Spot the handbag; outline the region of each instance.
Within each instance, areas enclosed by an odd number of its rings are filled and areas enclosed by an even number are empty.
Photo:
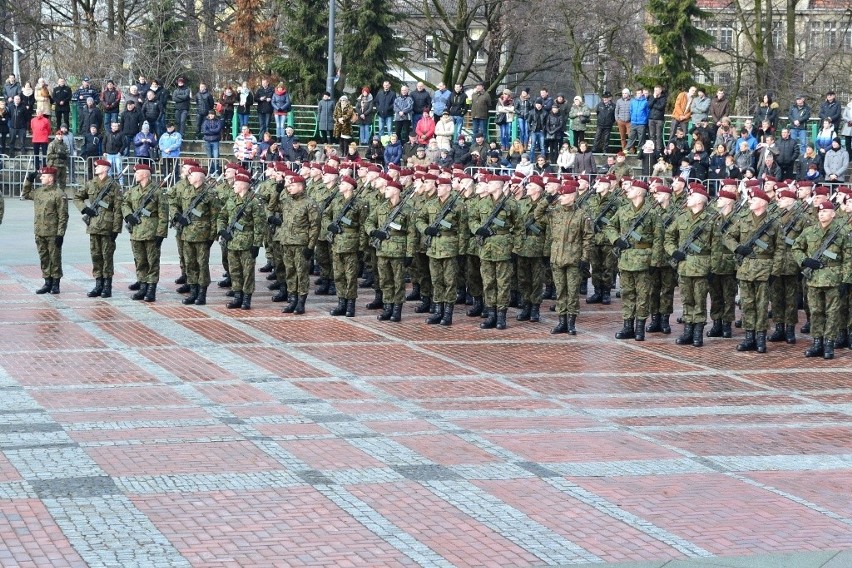
[[[507,122],[507,114],[505,113],[498,113],[495,120],[495,124],[499,125],[506,124]]]

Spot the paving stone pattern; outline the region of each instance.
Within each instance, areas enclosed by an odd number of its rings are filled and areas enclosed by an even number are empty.
[[[674,346],[674,336],[650,335],[645,343],[615,341],[620,305],[581,307],[577,337],[549,335],[554,317],[545,304],[542,324],[511,322],[507,332],[483,331],[459,309],[452,329],[426,326],[408,305],[401,324],[379,323],[360,297],[355,319],[328,317],[334,299],[309,297],[306,316],[286,315],[259,289],[251,312],[225,310],[222,291],[211,286],[208,307],[182,307],[171,283],[177,266],[166,263],[156,305],[130,301],[126,286],[134,275],[131,264],[117,265],[114,299],[86,299],[88,265],[67,265],[61,296],[34,296],[38,273],[31,265],[0,268],[0,566],[436,566],[544,566],[852,549],[852,352],[843,349],[833,361],[803,359],[803,346],[771,345],[769,355],[734,353],[735,340],[708,340],[702,349]]]

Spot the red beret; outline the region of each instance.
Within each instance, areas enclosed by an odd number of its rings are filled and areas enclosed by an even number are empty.
[[[805,180],[797,182],[797,186],[800,188],[811,188],[815,185],[813,181]]]
[[[791,198],[795,199],[797,196],[797,192],[793,190],[789,189],[785,189],[778,192],[778,197],[781,198]]]
[[[672,190],[671,187],[664,185],[660,185],[656,186],[656,192],[659,193],[672,194]]]
[[[466,173],[462,172],[463,173],[460,173],[456,176],[459,181],[471,180],[475,179],[474,178]]]
[[[322,168],[323,175],[324,174],[340,175],[338,169],[332,166],[324,165]]]
[[[200,163],[197,160],[189,158],[187,158],[182,161],[182,165],[184,165],[192,167],[200,167]]]
[[[839,194],[840,193],[847,195],[852,195],[852,189],[848,186],[840,186],[837,190]]]
[[[559,195],[568,195],[577,192],[578,186],[577,182],[564,182],[560,187],[559,191]]]
[[[534,176],[530,176],[527,180],[527,184],[533,184],[543,188],[545,184],[543,180],[540,176],[536,175],[532,175]]]
[[[749,179],[744,182],[745,187],[749,188],[753,188],[760,187],[761,183],[760,180],[754,179]]]
[[[237,182],[250,183],[251,181],[251,177],[247,175],[242,173],[237,173],[233,181]]]
[[[402,188],[401,184],[396,181],[391,181],[387,182],[387,186],[395,188],[401,191],[403,189]]]
[[[322,170],[323,166],[324,165],[318,162],[311,162],[309,165],[310,169],[313,169]]]
[[[382,171],[381,167],[377,164],[370,164],[367,168],[369,172],[382,173]]]
[[[275,162],[275,170],[279,172],[285,173],[291,170],[285,162]]]
[[[241,168],[240,164],[236,162],[230,162],[225,165],[225,169],[232,169],[237,170]]]
[[[145,163],[139,163],[134,166],[134,171],[151,171],[151,168],[149,164]]]
[[[618,157],[625,157],[625,153],[622,151],[618,151],[616,155]]]
[[[95,166],[98,166],[111,167],[111,163],[108,161],[104,159],[99,159],[95,161]]]
[[[401,167],[394,163],[390,163],[392,164],[389,164],[387,169],[390,170],[394,170],[399,171]]]
[[[662,184],[663,182],[663,180],[661,178],[657,177],[652,177],[648,180],[649,182],[649,184]]]
[[[730,178],[726,178],[721,181],[722,186],[734,186],[738,185],[738,183],[736,179]]]
[[[427,169],[428,171],[437,170],[435,171],[440,171],[441,169],[441,167],[437,164],[433,162],[433,163],[428,164]]]
[[[632,180],[630,184],[634,187],[638,187],[646,190],[650,189],[647,183],[643,181],[639,180]]]
[[[769,182],[777,182],[777,180],[774,176],[770,175],[766,175],[765,177],[764,175],[764,181]]]
[[[190,174],[195,173],[199,173],[203,175],[206,175],[206,171],[202,168],[198,166],[192,166],[194,167],[190,167],[189,172]],[[241,174],[236,174],[239,175]]]
[[[695,183],[697,184],[690,184],[690,190],[689,190],[691,194],[696,194],[701,195],[705,197],[709,197],[707,191],[703,185]]]
[[[53,175],[55,176],[57,173],[57,168],[50,166],[45,166],[41,168],[40,173],[44,174]]]
[[[814,195],[823,196],[828,196],[830,192],[829,193],[829,188],[825,186],[819,186],[813,189],[813,191]]]
[[[437,184],[440,185],[452,185],[452,181],[453,181],[452,177],[444,176],[443,175],[438,177],[438,181]]]
[[[293,175],[290,179],[290,183],[297,183],[304,184],[305,182],[305,178],[300,175]]]
[[[408,168],[403,168],[399,170],[400,172],[400,177],[407,177],[412,176],[414,172],[412,169]]]
[[[422,176],[422,180],[425,181],[432,181],[437,182],[438,178],[436,174],[427,173]]]
[[[719,199],[720,198],[724,198],[729,199],[736,201],[738,198],[737,194],[734,192],[726,190],[720,190],[718,194]]]
[[[817,209],[821,211],[824,210],[834,210],[835,208],[833,202],[829,201],[823,201],[818,207],[817,205]]]
[[[464,169],[464,165],[463,164],[455,163],[452,165],[452,169],[456,170],[454,169],[462,170]]]
[[[759,188],[755,188],[752,192],[752,197],[758,198],[763,200],[767,202],[767,204],[770,200],[769,196],[761,189]]]
[[[352,177],[348,176],[343,176],[339,179],[339,183],[343,184],[343,183],[351,185],[353,188],[357,187],[357,183]]]

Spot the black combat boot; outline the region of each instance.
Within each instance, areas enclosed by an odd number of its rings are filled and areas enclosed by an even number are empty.
[[[433,313],[424,321],[428,324],[438,324],[443,318],[444,313],[445,309],[445,303],[435,303]]]
[[[480,329],[492,329],[496,327],[497,317],[497,312],[496,308],[488,307],[483,308],[483,312],[486,316],[485,321],[480,323]]]
[[[331,280],[330,278],[323,278],[318,286],[315,290],[315,295],[329,295],[330,292]]]
[[[375,310],[382,309],[384,305],[383,300],[383,294],[381,290],[376,290],[374,294],[374,299],[366,305],[366,309],[371,310]]]
[[[176,289],[176,292],[182,294],[191,292],[191,288],[189,284],[184,283]]]
[[[295,293],[291,293],[288,297],[289,304],[282,309],[282,313],[293,313],[296,307],[297,303],[297,296]]]
[[[610,305],[611,303],[611,296],[610,289],[608,288],[604,288],[601,293],[601,304],[604,305]]]
[[[732,329],[731,322],[727,322],[723,321],[722,324],[722,337],[725,338],[732,338]]]
[[[766,336],[766,330],[762,331],[758,331],[755,338],[756,344],[756,349],[758,353],[767,353]]]
[[[263,273],[267,273],[272,272],[274,268],[271,262],[272,261],[267,261],[265,265],[258,270]]]
[[[412,286],[412,290],[405,297],[405,301],[420,301],[421,299],[420,285],[415,282]]]
[[[483,311],[483,298],[480,296],[473,296],[473,303],[470,309],[468,309],[466,313],[468,317],[477,317],[482,315]]]
[[[293,313],[300,315],[305,313],[305,304],[307,296],[306,294],[304,295],[299,295]],[[353,305],[353,316],[354,314],[354,304]],[[353,302],[354,303],[354,299]]]
[[[96,278],[95,285],[92,290],[87,293],[87,297],[93,298],[98,297],[102,294],[104,287],[104,278]]]
[[[335,316],[344,316],[346,312],[347,300],[338,296],[338,302],[337,306],[330,311],[330,315]]]
[[[813,340],[812,346],[805,350],[804,355],[806,358],[822,356],[824,353],[824,346],[822,337],[814,337]]]
[[[707,337],[722,337],[722,319],[714,319],[711,328],[707,332]]]
[[[530,314],[529,321],[536,323],[540,321],[540,304],[532,304]]]
[[[190,285],[189,296],[183,299],[182,302],[185,305],[189,305],[194,304],[199,294],[199,285]]]
[[[507,315],[507,308],[503,308],[497,311],[496,320],[496,329],[501,330],[505,330],[507,327],[506,315]]]
[[[426,296],[420,295],[421,301],[420,305],[415,308],[415,313],[429,313],[433,306],[430,298]]]
[[[235,292],[233,300],[226,304],[226,309],[238,309],[242,306],[243,300],[243,292]]]
[[[230,275],[228,274],[225,278],[217,283],[217,286],[221,288],[230,288],[232,285],[232,281]]]
[[[195,305],[206,305],[207,290],[207,286],[198,286],[198,295],[195,301]]]
[[[187,284],[187,278],[185,273],[181,273],[181,274],[174,282],[175,284],[182,285]]]
[[[669,320],[670,318],[670,314],[661,314],[661,332],[666,335],[671,334],[671,328]]]
[[[101,293],[102,298],[112,298],[112,277],[107,277],[109,278],[104,278],[103,285],[103,289]]]
[[[149,284],[148,285],[146,293],[144,300],[146,302],[156,302],[156,295],[157,283]]]
[[[558,324],[551,330],[550,334],[564,334],[568,333],[568,315],[558,315]]]
[[[454,303],[456,305],[464,305],[466,302],[467,295],[464,287],[458,287],[457,290],[456,297]]]
[[[738,345],[736,349],[741,352],[751,351],[755,351],[757,348],[755,336],[755,332],[750,330],[746,330],[744,338],[742,342]]]
[[[446,303],[444,306],[444,311],[443,316],[439,323],[440,325],[445,326],[451,326],[452,324],[455,303]]]
[[[400,322],[401,320],[402,304],[401,303],[397,304],[394,304],[392,312],[389,321],[394,322]]]
[[[631,339],[635,337],[634,326],[634,318],[631,318],[623,320],[623,328],[615,334],[616,339]]]
[[[678,345],[688,345],[692,344],[693,340],[694,332],[694,325],[685,323],[683,332],[680,336],[676,338],[675,343]]]
[[[545,299],[549,299],[553,293],[554,293],[555,289],[554,285],[551,283],[547,283],[544,288],[543,297]]]
[[[60,278],[54,278],[52,280],[50,292],[52,295],[56,295],[60,293]]]
[[[772,342],[780,342],[785,340],[785,327],[783,323],[776,323],[774,332],[767,337],[767,341]]]
[[[703,340],[705,323],[698,323],[694,325],[694,329],[692,341],[692,345],[695,347],[702,347],[704,343]]]
[[[576,322],[577,314],[571,314],[567,316],[568,334],[573,335],[577,334],[576,326]]]
[[[364,280],[359,283],[358,286],[360,288],[372,288],[374,284],[374,272],[371,270],[365,270],[365,276]]]
[[[583,278],[580,283],[579,288],[579,293],[581,296],[585,296],[588,292],[588,280],[587,278]]]
[[[142,283],[138,280],[128,286],[129,291],[137,291],[141,289]]]
[[[345,317],[350,317],[350,318],[355,316],[355,305],[356,299],[347,299],[346,302],[346,308]]]
[[[795,329],[795,325],[785,325],[785,339],[786,343],[791,345],[796,343]]]
[[[825,339],[824,342],[823,358],[826,360],[830,360],[834,358],[835,341],[829,339]]]
[[[595,287],[594,293],[590,296],[588,296],[585,300],[587,304],[596,304],[602,302],[602,294],[601,289]]]
[[[282,284],[276,280],[276,281],[272,282],[271,284],[267,285],[267,289],[271,291],[278,290],[282,289]]]
[[[277,278],[275,273],[273,272],[268,274],[267,274],[265,278],[268,281],[273,281],[273,283],[276,279]]]
[[[271,298],[272,302],[282,302],[288,299],[288,295],[286,289],[282,286]]]
[[[143,300],[147,292],[148,283],[141,283],[139,287],[135,293],[130,297],[134,300]]]
[[[635,337],[635,341],[645,341],[645,326],[647,318],[642,319],[637,319],[635,323],[635,331],[634,329]]]
[[[811,323],[810,318],[809,316],[805,324],[801,326],[800,332],[804,334],[809,334],[811,330]]]
[[[739,328],[737,329],[742,328],[742,319],[738,319],[734,321],[734,327]]]
[[[45,294],[51,291],[53,280],[52,278],[45,278],[44,281],[43,286],[35,291],[35,293],[40,295]]]
[[[651,323],[646,327],[645,331],[649,333],[658,333],[662,331],[661,326],[661,314],[651,314]]]
[[[521,310],[516,317],[516,321],[529,321],[531,312],[531,303],[524,302]]]
[[[848,339],[848,334],[846,328],[839,330],[837,337],[833,345],[837,348],[843,348],[849,346]]]
[[[385,303],[383,306],[383,311],[376,317],[380,321],[386,321],[390,319],[393,311],[393,304],[389,303]]]

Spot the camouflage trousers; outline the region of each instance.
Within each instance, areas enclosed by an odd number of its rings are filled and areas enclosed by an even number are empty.
[[[773,314],[773,318],[776,324],[793,325],[798,323],[798,295],[800,290],[800,286],[797,275],[784,275],[776,277],[773,283],[770,287],[769,295]]]
[[[191,285],[198,285],[202,287],[208,287],[211,281],[209,263],[211,245],[206,242],[197,242],[183,241],[183,246],[187,283]]]
[[[229,271],[232,283],[232,290],[235,292],[242,292],[245,294],[253,294],[255,290],[255,259],[249,250],[228,250],[227,253]]]
[[[509,308],[508,307],[512,274],[512,264],[511,260],[499,261],[494,261],[480,260],[480,268],[483,284],[483,296],[485,305],[500,310]]]
[[[551,265],[554,283],[557,295],[556,308],[558,315],[578,315],[580,306],[579,299],[579,285],[584,275],[577,265],[557,266]]]
[[[443,258],[433,258],[429,257],[429,264],[432,286],[432,301],[439,303],[454,303],[456,295],[457,272],[458,268],[457,257]]]
[[[431,277],[429,270],[429,260],[426,254],[421,252],[416,252],[411,266],[411,281],[416,284],[420,285],[421,295],[431,298],[433,293]]]
[[[654,314],[671,315],[674,310],[674,291],[678,283],[678,279],[676,271],[668,265],[660,267],[650,267],[650,285],[651,289],[649,301],[649,308],[650,314]]]
[[[811,329],[810,333],[813,338],[824,338],[830,340],[836,339],[840,321],[840,305],[838,288],[834,286],[830,287],[822,287],[808,286],[808,294],[811,311]]]
[[[116,248],[116,244],[110,235],[90,234],[90,253],[92,261],[92,269],[93,277],[98,278],[111,278],[114,273],[114,255]]]
[[[320,270],[320,277],[327,278],[333,280],[334,276],[333,263],[330,245],[328,241],[318,240],[315,249],[315,260]]]
[[[288,291],[292,294],[294,293],[301,296],[308,294],[309,286],[309,274],[310,262],[304,258],[303,252],[304,246],[300,245],[282,245],[283,258],[286,274]]]
[[[767,325],[767,313],[769,301],[769,286],[767,281],[749,281],[739,280],[740,302],[742,314],[742,325],[744,330],[761,332],[766,331]]]
[[[713,275],[709,283],[710,306],[710,316],[712,320],[720,320],[727,323],[733,322],[735,318],[735,301],[737,290],[737,281],[734,274],[725,274],[721,275]]]
[[[273,263],[276,281],[284,285],[287,281],[287,276],[285,268],[283,245],[275,241],[271,241],[270,246],[272,257],[271,263]]]
[[[480,266],[480,259],[478,255],[473,255],[469,254],[465,256],[465,267],[467,292],[468,291],[472,297],[481,297],[483,294],[483,288],[481,271]]]
[[[175,236],[178,253],[179,259],[179,263],[182,275],[186,275],[186,266],[184,254],[184,242],[182,238],[178,232]]]
[[[852,303],[849,292],[845,295],[839,295],[838,297],[840,318],[839,323],[840,327],[844,326],[848,329],[852,329],[852,310],[850,310],[850,303]]]
[[[623,270],[620,272],[621,286],[622,311],[623,319],[647,319],[649,312],[650,284],[650,274],[648,270],[636,271],[627,271]]]
[[[365,270],[372,270],[373,274],[373,289],[376,293],[381,290],[380,281],[381,277],[376,267],[378,263],[375,248],[368,246],[364,252],[363,259],[364,257],[364,264]]]
[[[230,274],[229,265],[229,256],[226,244],[220,242],[222,264],[224,271]]]
[[[358,283],[357,279],[358,271],[358,252],[347,252],[345,253],[332,253],[332,259],[334,270],[334,281],[337,291],[337,296],[342,299],[353,300],[357,298]]]
[[[592,270],[592,283],[595,290],[611,289],[614,281],[617,263],[617,259],[614,254],[610,245],[592,245],[590,249],[589,260]]]
[[[689,324],[705,324],[707,320],[707,305],[708,285],[707,278],[703,276],[701,277],[680,277],[679,284],[683,306],[683,322]]]
[[[161,250],[155,240],[131,240],[131,248],[134,258],[136,274],[136,280],[141,283],[152,284],[158,283],[160,276],[160,262]]]
[[[375,268],[378,274],[384,301],[386,303],[400,304],[404,303],[405,289],[405,282],[403,258],[396,258],[377,256]]]
[[[518,256],[516,262],[517,289],[523,302],[535,305],[542,303],[543,287],[545,276],[545,265],[542,257],[528,257]]]
[[[43,278],[60,278],[63,276],[62,267],[62,253],[61,246],[56,245],[56,237],[52,236],[46,237],[36,236],[35,241],[40,263]]]

